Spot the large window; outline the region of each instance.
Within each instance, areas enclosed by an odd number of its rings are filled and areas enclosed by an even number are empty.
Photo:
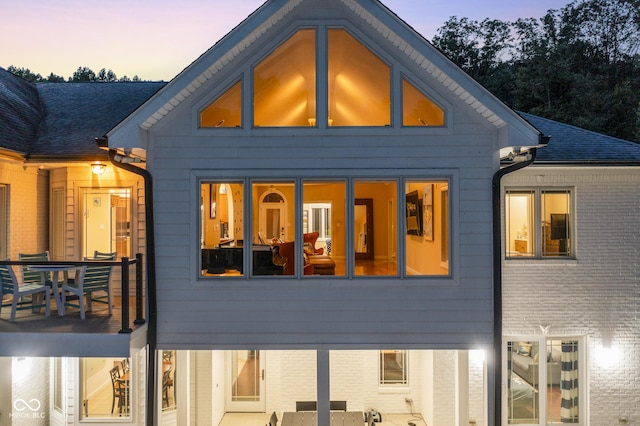
[[[530,425],[557,424],[579,424],[581,420],[580,410],[583,400],[581,385],[583,381],[585,368],[580,364],[583,360],[581,338],[559,338],[548,337],[541,340],[512,339],[507,341],[507,394],[507,416],[508,424],[526,424]]]
[[[449,274],[449,180],[415,179],[344,180],[286,179],[245,179],[232,181],[201,181],[200,186],[200,216],[201,276],[343,276],[443,276]],[[399,268],[400,253],[404,253],[404,268]],[[399,204],[398,195],[402,193],[403,201]],[[245,188],[250,188],[249,194],[245,196]],[[352,199],[346,199],[350,191]]]
[[[572,236],[573,216],[571,189],[528,189],[526,190],[507,190],[505,198],[505,218],[506,252],[508,257],[566,257],[573,256]]]
[[[344,28],[327,28],[326,32],[313,28],[305,28],[297,31],[276,47],[249,71],[245,70],[238,74],[236,82],[199,111],[200,127],[205,128],[241,127],[248,121],[255,127],[317,127],[392,126],[392,101],[397,102],[402,113],[396,120],[395,126],[413,127],[426,126],[441,127],[445,125],[445,110],[429,97],[426,90],[410,82],[404,77],[398,77],[398,93],[392,95],[392,64]],[[251,88],[252,102],[248,105],[242,104],[243,84],[245,88]],[[325,97],[326,109],[318,110],[317,96]],[[326,43],[318,43],[318,34],[326,34]],[[317,45],[326,45],[326,50],[318,52]],[[254,117],[252,122],[242,117]]]

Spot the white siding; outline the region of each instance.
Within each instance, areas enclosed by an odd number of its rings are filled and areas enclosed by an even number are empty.
[[[399,347],[469,347],[474,344],[490,344],[492,331],[491,178],[496,168],[495,135],[475,121],[478,117],[456,112],[448,135],[440,130],[396,131],[388,129],[329,129],[323,133],[316,129],[233,131],[212,132],[191,130],[191,116],[183,111],[181,115],[165,121],[157,134],[152,134],[148,166],[154,178],[158,314],[158,341],[160,346],[199,349],[249,346],[270,348],[328,344],[335,348],[362,347],[389,344]],[[199,190],[194,179],[198,176],[210,178],[248,175],[258,169],[261,176],[395,176],[408,170],[417,175],[450,178],[452,277],[406,280],[378,278],[350,280],[340,277],[318,280],[196,280],[199,251],[198,218]]]
[[[637,391],[640,380],[640,337],[637,308],[640,304],[640,243],[638,236],[640,225],[640,175],[637,168],[597,168],[550,168],[532,167],[508,176],[504,181],[504,186],[558,186],[575,188],[575,231],[573,242],[576,253],[576,260],[509,260],[504,262],[504,334],[541,335],[539,325],[550,325],[549,335],[588,335],[588,380],[590,425],[618,425],[618,417],[625,416],[632,422],[640,417],[640,396]],[[604,365],[598,354],[607,335],[611,336],[611,347],[620,357],[610,365]]]

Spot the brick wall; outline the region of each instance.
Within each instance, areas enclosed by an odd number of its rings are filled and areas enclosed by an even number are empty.
[[[586,336],[588,355],[588,398],[587,405],[590,424],[601,426],[621,424],[618,417],[626,417],[630,424],[640,424],[640,394],[637,387],[640,382],[640,332],[638,310],[640,301],[640,174],[636,168],[593,168],[552,169],[528,168],[508,176],[502,184],[517,187],[529,186],[544,187],[575,187],[575,230],[573,242],[576,255],[575,259],[559,260],[508,260],[503,263],[504,333],[510,335],[541,335],[540,325],[549,325],[548,336]]]

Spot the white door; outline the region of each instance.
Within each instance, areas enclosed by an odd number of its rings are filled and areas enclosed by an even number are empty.
[[[228,363],[228,382],[227,391],[226,411],[231,412],[265,412],[265,379],[264,352],[255,350],[240,350],[229,352]]]

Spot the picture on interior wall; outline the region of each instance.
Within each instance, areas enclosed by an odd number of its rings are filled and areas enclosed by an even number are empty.
[[[429,184],[424,187],[423,192],[423,233],[425,240],[432,241],[434,237],[433,234],[433,184]]]
[[[211,184],[210,187],[210,218],[215,219],[216,217],[216,195],[217,189],[215,184]]]
[[[418,195],[418,191],[413,191],[406,194],[406,218],[407,234],[416,235],[422,235],[422,208],[421,201]]]

